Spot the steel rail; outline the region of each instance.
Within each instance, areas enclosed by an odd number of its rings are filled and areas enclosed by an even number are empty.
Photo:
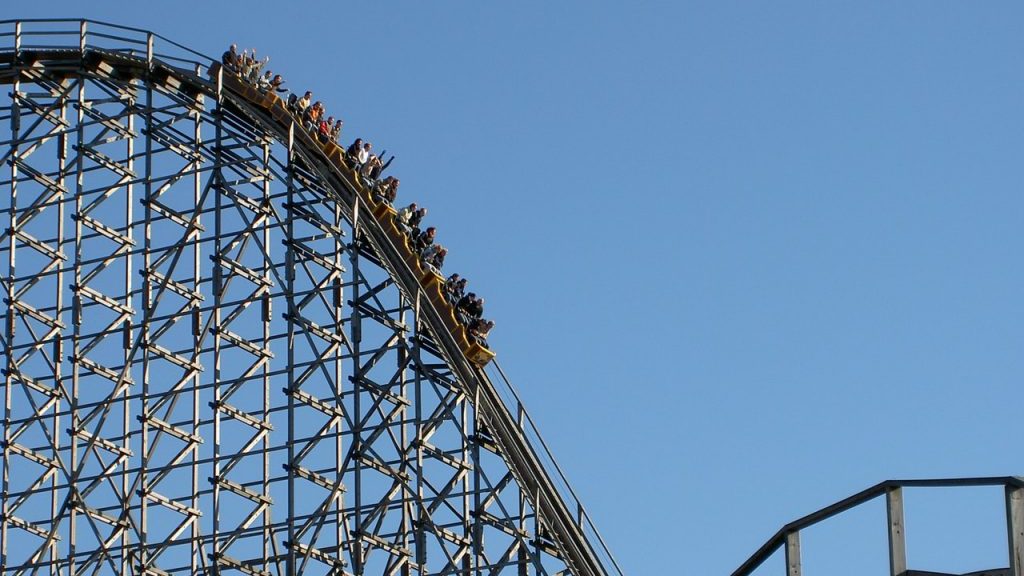
[[[298,148],[305,160],[328,182],[332,182],[331,191],[338,192],[340,187],[344,192],[335,198],[354,214],[356,228],[362,227],[376,250],[384,256],[383,260],[406,294],[426,315],[431,332],[439,342],[451,368],[457,371],[461,381],[468,384],[467,395],[485,417],[488,424],[496,433],[496,440],[508,458],[509,466],[524,491],[557,536],[556,541],[571,564],[581,575],[603,575],[608,573],[548,474],[534,449],[522,434],[516,420],[485,372],[467,360],[455,336],[447,328],[440,313],[428,297],[417,275],[412,272],[402,255],[362,199],[355,184],[332,163],[327,160],[317,145],[310,140]],[[259,107],[238,95],[232,102],[244,106],[253,117],[260,117],[264,127],[278,133],[282,128]],[[291,133],[301,135],[298,140],[310,138],[299,128]],[[362,205],[367,208],[363,217]]]
[[[731,576],[749,576],[772,555],[786,544],[787,535],[798,532],[884,495],[892,489],[911,487],[931,488],[1003,486],[1009,488],[1024,488],[1024,478],[1011,476],[989,477],[932,479],[886,480],[823,508],[788,523],[781,528],[753,554],[733,572]]]

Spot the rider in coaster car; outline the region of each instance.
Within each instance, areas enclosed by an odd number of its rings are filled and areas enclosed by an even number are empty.
[[[240,63],[240,56],[237,51],[237,44],[232,44],[229,49],[222,54],[222,65],[230,71],[238,74]]]
[[[493,321],[478,318],[473,320],[468,327],[467,330],[470,336],[478,343],[485,348],[489,348],[489,346],[486,339],[494,325]]]
[[[416,253],[422,253],[422,251],[433,243],[436,235],[436,227],[429,227],[414,238],[413,248]]]

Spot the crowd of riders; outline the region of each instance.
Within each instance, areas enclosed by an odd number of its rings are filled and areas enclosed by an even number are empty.
[[[279,94],[298,123],[314,138],[324,143],[333,142],[340,145],[343,120],[327,114],[324,105],[319,101],[314,101],[312,91],[306,91],[300,96],[284,87],[284,80],[280,74],[273,74],[266,66],[269,62],[269,57],[258,59],[255,49],[239,52],[233,43],[221,58],[223,67],[261,92]],[[393,176],[381,176],[394,159],[394,155],[386,161],[373,152],[372,144],[357,137],[345,150],[344,159],[368,188],[375,200],[394,207],[400,181]],[[440,276],[447,252],[446,248],[435,241],[436,230],[433,226],[422,228],[421,224],[428,210],[413,203],[399,209],[394,217],[397,228],[404,234],[407,246],[417,255],[424,266]],[[487,338],[495,322],[483,318],[484,299],[471,292],[465,291],[468,280],[452,273],[444,282],[443,290],[459,321],[465,325],[470,338],[488,348]]]

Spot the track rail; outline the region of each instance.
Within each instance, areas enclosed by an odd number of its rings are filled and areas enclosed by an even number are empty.
[[[34,50],[37,65],[46,66],[46,53],[64,56],[76,53],[95,75],[129,74],[139,78],[160,77],[216,99],[223,106],[234,106],[284,144],[327,184],[333,199],[350,218],[357,235],[383,263],[402,292],[415,304],[420,319],[427,325],[438,348],[481,415],[521,489],[535,507],[562,556],[574,573],[590,575],[623,574],[547,447],[509,380],[494,362],[485,369],[466,358],[462,338],[451,330],[450,311],[439,308],[419,272],[410,266],[406,246],[396,244],[390,223],[375,215],[372,201],[346,167],[328,159],[321,147],[293,121],[282,121],[227,79],[212,59],[151,32],[86,20],[0,20],[0,38],[9,38],[15,49],[7,55],[12,58]],[[211,69],[215,72],[213,80],[206,78]],[[487,371],[498,373],[493,381]],[[550,475],[548,467],[554,467],[555,476]]]
[[[343,168],[324,157],[321,148],[293,121],[287,128],[287,137],[283,132],[286,128],[273,120],[260,106],[231,89],[225,90],[221,73],[218,90],[221,96],[232,100],[262,122],[265,127],[272,127],[295,145],[293,149],[305,158],[338,193],[335,199],[351,212],[357,227],[366,233],[366,237],[410,298],[417,303],[449,364],[467,386],[467,392],[486,420],[511,469],[522,487],[542,514],[566,558],[578,574],[607,574],[590,543],[584,536],[580,526],[542,465],[536,452],[523,435],[519,426],[486,373],[467,359],[457,338],[447,325],[441,311],[432,299],[426,296],[427,291],[405,258],[404,249],[393,242],[383,223],[373,214],[367,193],[346,174]]]

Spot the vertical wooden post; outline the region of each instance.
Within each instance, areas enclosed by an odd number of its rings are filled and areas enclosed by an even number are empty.
[[[1010,561],[1010,576],[1024,576],[1024,488],[1013,486],[1006,486],[1007,529]]]
[[[800,544],[799,532],[794,531],[786,534],[785,558],[786,564],[787,576],[801,576],[801,567]]]
[[[905,533],[904,512],[902,493],[902,487],[888,487],[886,494],[888,525],[890,576],[901,576],[906,572],[907,567]]]

